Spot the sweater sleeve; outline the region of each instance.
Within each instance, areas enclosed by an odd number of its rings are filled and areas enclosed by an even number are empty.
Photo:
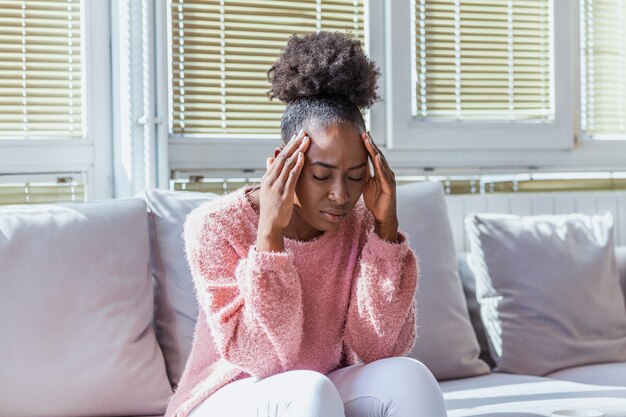
[[[197,299],[206,316],[214,342],[221,357],[237,366],[254,377],[263,378],[287,370],[298,354],[302,337],[303,319],[301,285],[291,252],[271,252],[257,251],[254,245],[250,246],[246,257],[240,257],[228,240],[228,232],[210,216],[191,212],[184,225],[185,251],[195,285]]]
[[[352,287],[345,332],[346,345],[365,363],[388,357],[406,355],[414,345],[416,337],[416,308],[414,296],[417,286],[418,274],[417,257],[408,245],[408,237],[399,230],[397,243],[388,242],[377,235],[371,228],[366,235],[366,239],[357,268],[357,274]]]

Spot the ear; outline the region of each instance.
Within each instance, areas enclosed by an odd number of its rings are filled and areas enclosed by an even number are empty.
[[[276,149],[275,147],[274,153],[274,157],[275,159],[282,150],[282,148],[278,147]]]

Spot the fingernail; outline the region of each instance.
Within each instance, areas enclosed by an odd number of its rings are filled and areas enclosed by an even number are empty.
[[[307,136],[305,136],[302,143],[305,144],[309,139],[309,137]]]
[[[302,129],[300,129],[297,135],[298,136],[303,135],[301,134],[305,131]]]
[[[373,140],[371,135],[369,131],[366,132],[369,142],[372,143],[373,143]]]

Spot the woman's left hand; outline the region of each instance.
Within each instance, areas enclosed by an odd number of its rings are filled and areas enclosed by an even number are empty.
[[[366,177],[366,183],[363,192],[363,196],[366,207],[373,214],[375,221],[375,231],[384,239],[395,242],[397,238],[398,221],[396,207],[396,188],[395,175],[389,166],[383,154],[373,141],[368,132],[362,132],[361,136],[363,140],[374,167],[374,176],[372,177],[368,166]]]

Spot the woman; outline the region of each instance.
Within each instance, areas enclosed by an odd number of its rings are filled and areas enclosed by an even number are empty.
[[[300,37],[292,36],[268,74],[272,87],[269,95],[288,103],[281,122],[282,144],[266,162],[266,170],[259,187],[244,187],[195,209],[187,218],[184,229],[185,246],[200,308],[192,349],[177,390],[169,404],[166,416],[296,416],[300,417],[371,416],[446,416],[442,395],[432,374],[419,362],[402,356],[410,351],[416,338],[416,307],[413,299],[417,284],[417,258],[409,246],[406,234],[398,230],[394,173],[367,132],[360,110],[369,107],[377,100],[376,85],[380,72],[362,51],[359,42],[339,33],[321,32]]]

